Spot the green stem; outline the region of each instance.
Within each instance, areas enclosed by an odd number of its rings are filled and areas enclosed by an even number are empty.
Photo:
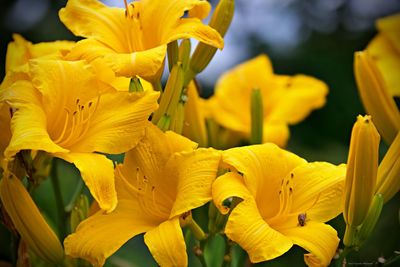
[[[153,89],[156,91],[158,91],[162,93],[163,91],[163,89],[160,81],[158,80],[153,82],[152,83]]]
[[[342,267],[343,262],[348,254],[354,250],[352,249],[354,248],[345,246],[343,251],[341,252],[337,261],[337,265],[335,266],[340,267]]]
[[[400,254],[396,255],[386,261],[383,265],[386,266],[390,265],[394,263],[399,260],[400,260]]]
[[[205,240],[208,238],[208,237],[197,223],[192,219],[189,222],[188,226],[191,231],[196,239],[200,241]]]
[[[66,216],[65,209],[62,196],[59,179],[58,180],[57,165],[57,160],[58,159],[54,158],[52,163],[51,174],[51,179],[54,192],[55,196],[56,205],[57,207],[59,237],[63,241],[67,234]]]
[[[226,236],[225,237],[225,251],[222,264],[222,267],[231,267],[232,258],[231,251],[232,247],[232,243],[230,242]]]
[[[203,250],[201,253],[196,254],[196,255],[198,258],[201,264],[202,265],[200,266],[207,267],[207,264],[205,260],[204,254]]]
[[[84,180],[80,179],[78,180],[78,184],[69,203],[68,204],[65,208],[65,213],[70,213],[72,210],[75,204],[76,200],[80,195],[82,191],[83,187],[83,181]]]
[[[209,239],[203,239],[205,240],[201,240],[194,248],[194,253],[199,260],[201,264],[202,267],[207,267],[207,264],[204,256],[204,252],[205,246],[208,240]]]

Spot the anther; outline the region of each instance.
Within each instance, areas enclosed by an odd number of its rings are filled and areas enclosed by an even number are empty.
[[[128,4],[126,0],[124,0],[125,8],[125,16],[131,17],[131,14],[130,13]]]

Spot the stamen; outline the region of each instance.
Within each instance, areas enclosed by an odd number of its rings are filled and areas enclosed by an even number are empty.
[[[99,95],[93,109],[93,103],[91,100],[87,105],[85,109],[85,105],[80,105],[80,99],[76,99],[76,104],[75,111],[70,116],[71,112],[65,107],[66,112],[67,112],[63,129],[56,140],[54,142],[62,146],[66,146],[72,141],[75,143],[79,141],[88,131],[90,128],[90,121],[97,109],[99,105],[100,99]]]
[[[61,141],[65,134],[69,120],[69,115],[70,117],[68,109],[65,108],[66,114],[67,112],[65,121],[62,132],[61,133],[57,139],[53,141],[55,142],[53,143],[59,143]]]
[[[127,0],[124,0],[125,7],[126,11],[125,9],[125,14],[126,16],[131,17],[131,16],[128,5]]]

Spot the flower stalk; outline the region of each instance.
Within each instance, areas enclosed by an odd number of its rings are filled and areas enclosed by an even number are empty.
[[[55,198],[57,209],[58,220],[59,238],[62,240],[66,237],[68,232],[67,229],[67,223],[66,225],[67,216],[66,216],[64,203],[61,190],[61,186],[59,180],[57,169],[57,158],[54,158],[53,161],[51,171],[51,180]]]

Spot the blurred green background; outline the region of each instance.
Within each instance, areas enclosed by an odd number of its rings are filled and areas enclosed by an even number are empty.
[[[358,96],[353,74],[353,53],[364,48],[376,33],[374,26],[375,19],[400,11],[400,0],[236,0],[236,11],[231,29],[225,39],[225,50],[219,52],[205,72],[199,76],[199,80],[205,89],[204,96],[208,96],[212,93],[213,85],[220,74],[240,62],[263,53],[268,54],[272,61],[276,74],[294,74],[301,73],[311,75],[325,81],[330,89],[326,106],[314,112],[303,122],[291,127],[291,136],[288,149],[310,161],[328,161],[336,164],[346,162],[351,128],[358,114],[365,113]],[[0,11],[0,37],[1,53],[0,76],[4,77],[4,64],[7,45],[12,39],[11,34],[16,31],[34,43],[64,39],[77,40],[62,24],[58,18],[58,10],[67,3],[63,0],[29,0],[7,1],[2,0]],[[348,259],[355,266],[371,266],[380,257],[389,258],[395,255],[395,251],[400,251],[399,194],[385,206],[379,223],[373,235],[362,249]],[[157,266],[143,243],[141,236],[130,241],[114,256],[108,260],[107,266]],[[35,193],[35,199],[51,223],[56,223],[54,196],[50,184],[47,180]],[[59,166],[65,202],[69,201],[79,177],[77,171],[67,164],[63,163]],[[304,266],[302,249],[295,247],[290,252],[275,260],[256,266]],[[0,224],[0,260],[10,260],[9,234]],[[340,216],[330,223],[339,231],[339,236],[343,236],[344,230],[343,218]],[[207,249],[216,255],[223,252],[217,249],[220,239],[216,238]],[[190,266],[200,266],[192,254],[188,245]],[[123,1],[103,1],[110,5],[123,6]],[[381,156],[388,149],[381,143]],[[212,267],[216,264],[209,258]],[[215,6],[216,1],[209,1]]]

